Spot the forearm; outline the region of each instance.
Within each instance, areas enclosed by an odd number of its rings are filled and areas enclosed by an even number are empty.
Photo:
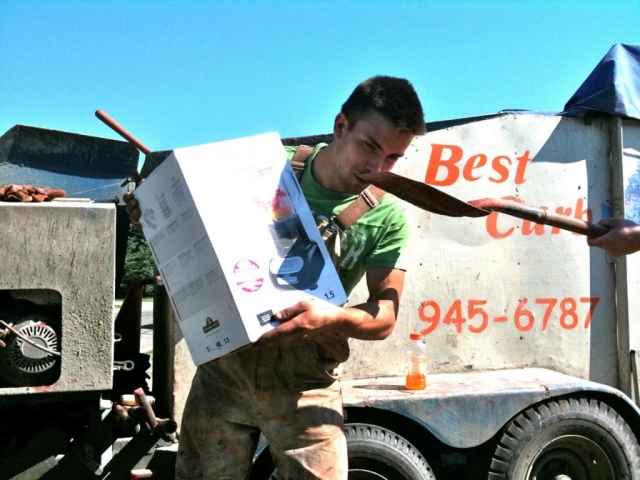
[[[373,300],[356,306],[343,308],[343,316],[339,319],[337,329],[340,333],[348,337],[363,340],[382,340],[392,333],[396,320],[395,303],[390,300]]]
[[[395,325],[404,282],[404,271],[393,269],[374,268],[367,271],[367,284],[370,296],[366,302],[349,308],[345,308],[346,314],[340,326],[340,332],[349,337],[364,340],[382,340],[391,334]]]
[[[395,325],[404,279],[404,272],[400,270],[379,268],[367,270],[367,280],[370,296],[366,303],[350,307],[340,307],[321,300],[306,300],[275,313],[274,318],[280,325],[262,335],[260,342],[282,340],[288,338],[303,337],[329,331],[336,331],[347,337],[365,340],[381,340],[387,337],[392,331]]]

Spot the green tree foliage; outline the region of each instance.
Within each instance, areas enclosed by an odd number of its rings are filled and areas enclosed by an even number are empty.
[[[129,231],[126,255],[122,280],[118,288],[117,297],[123,299],[133,278],[140,278],[144,280],[152,280],[154,276],[154,265],[152,256],[143,234],[131,225]],[[153,293],[153,284],[144,286],[144,296],[151,296]]]

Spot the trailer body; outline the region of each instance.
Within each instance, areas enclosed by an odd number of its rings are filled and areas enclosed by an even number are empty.
[[[404,476],[408,478],[459,477],[442,467],[442,454],[467,454],[466,478],[584,478],[587,470],[595,478],[638,478],[640,467],[637,353],[640,340],[640,256],[613,258],[601,250],[588,248],[584,236],[494,212],[484,218],[452,218],[412,208],[413,228],[406,282],[397,325],[391,336],[383,342],[351,341],[351,356],[343,371],[344,402],[348,423],[383,427],[404,439],[429,461],[429,467]],[[592,223],[614,215],[640,221],[640,112],[637,108],[639,47],[616,45],[560,113],[512,111],[427,124],[428,134],[414,141],[394,172],[430,185],[464,201],[485,198],[505,198]],[[423,333],[429,354],[427,390],[412,393],[403,388],[404,356],[410,331]],[[621,461],[595,453],[616,448],[598,443],[599,430],[615,423],[602,412],[614,411],[628,427],[614,442],[631,445]],[[589,411],[593,411],[593,431],[572,430]],[[353,305],[367,300],[366,285],[361,284],[350,300]],[[304,144],[331,140],[331,136],[291,139],[290,144]],[[588,457],[613,466],[609,470],[589,467]],[[551,410],[569,426],[560,430]],[[371,461],[369,474],[380,473]]]

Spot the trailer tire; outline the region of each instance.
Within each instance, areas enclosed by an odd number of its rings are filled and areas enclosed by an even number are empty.
[[[401,436],[389,430],[373,425],[362,423],[345,424],[345,430],[347,437],[349,464],[349,478],[358,478],[373,478],[378,475],[387,480],[436,480],[433,472],[427,461],[414,446]],[[365,473],[370,473],[369,477]]]
[[[373,425],[362,423],[345,424],[349,464],[349,480],[437,480],[426,460],[414,446],[401,436],[386,429]],[[267,447],[255,461],[249,480],[280,480],[279,476],[271,458]]]
[[[505,428],[493,454],[487,480],[550,480],[561,478],[589,480],[640,480],[640,445],[627,423],[616,411],[604,402],[583,397],[573,398],[552,400],[528,409],[513,419]]]

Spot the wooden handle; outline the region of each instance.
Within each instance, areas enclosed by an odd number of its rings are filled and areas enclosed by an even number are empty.
[[[584,235],[591,238],[595,238],[605,234],[610,230],[607,227],[578,219],[557,214],[552,213],[548,213],[546,224]]]
[[[146,155],[150,155],[151,150],[125,129],[117,122],[105,112],[101,110],[97,110],[95,113],[96,117],[98,118],[120,135],[132,145],[137,149]]]
[[[562,215],[549,212],[546,210],[529,206],[516,201],[504,199],[485,198],[471,201],[468,203],[484,210],[501,212],[508,215],[538,223],[552,226],[584,235],[593,238],[600,236],[608,232],[610,229],[604,226]]]

